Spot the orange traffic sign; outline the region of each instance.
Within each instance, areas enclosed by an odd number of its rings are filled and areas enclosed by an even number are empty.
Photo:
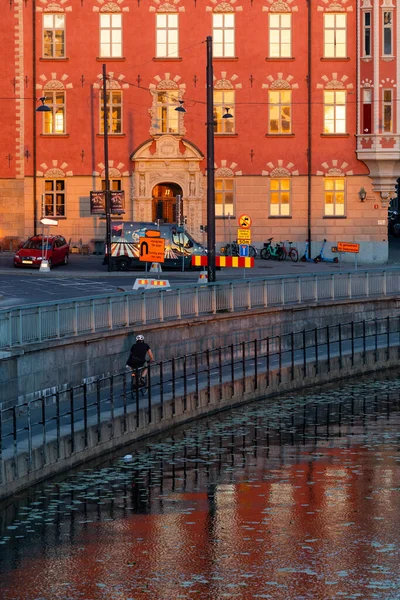
[[[339,242],[337,244],[337,250],[338,252],[359,253],[359,246],[361,246],[357,243]]]
[[[165,259],[165,239],[158,237],[146,237],[144,238],[139,238],[139,245],[140,251],[139,260],[145,262],[152,262],[163,263]]]
[[[250,228],[252,221],[250,217],[246,214],[243,214],[239,217],[238,222],[239,226],[242,228],[246,229]]]
[[[146,238],[148,237],[155,238],[159,238],[161,234],[160,230],[146,230],[145,234]]]

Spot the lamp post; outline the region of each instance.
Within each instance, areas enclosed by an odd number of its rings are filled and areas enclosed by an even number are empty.
[[[34,109],[33,132],[33,204],[34,216],[33,214],[34,222],[34,236],[37,232],[37,179],[36,173],[37,169],[37,149],[36,140],[37,136],[36,119],[36,112],[51,112],[52,109],[48,106],[45,103],[46,98],[43,96],[38,99],[42,102],[36,109],[37,98],[34,98]],[[44,216],[42,213],[42,217]]]
[[[207,94],[206,98],[207,110],[207,201],[207,243],[208,263],[207,267],[208,283],[216,282],[215,233],[215,169],[214,165],[215,161],[214,146],[214,126],[213,103],[213,85],[212,44],[212,37],[208,35],[206,40],[207,46],[207,57],[206,78]]]
[[[102,64],[103,86],[103,123],[104,145],[105,180],[105,200],[106,222],[106,247],[108,255],[107,266],[108,264],[108,272],[112,271],[111,256],[111,218],[110,195],[109,167],[108,154],[108,126],[107,103],[106,68],[106,64]]]

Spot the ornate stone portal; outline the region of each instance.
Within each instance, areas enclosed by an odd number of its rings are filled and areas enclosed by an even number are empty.
[[[178,184],[182,188],[183,215],[187,217],[187,229],[196,237],[203,222],[202,216],[205,205],[203,181],[204,177],[201,171],[200,163],[204,160],[204,156],[196,146],[180,136],[164,134],[148,140],[135,149],[130,158],[134,165],[134,186],[135,194],[133,200],[133,217],[135,221],[152,221],[152,191],[156,185],[164,183]]]

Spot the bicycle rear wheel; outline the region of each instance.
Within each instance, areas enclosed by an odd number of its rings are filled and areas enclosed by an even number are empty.
[[[267,260],[271,259],[271,253],[269,248],[267,247],[265,247],[261,249],[260,253],[260,257],[265,260]]]
[[[255,248],[254,247],[250,245],[249,248],[249,256],[251,257],[255,257],[257,253]]]
[[[297,249],[295,248],[291,248],[289,252],[289,255],[291,259],[293,262],[297,262],[299,258]]]
[[[286,253],[282,246],[278,250],[278,260],[281,261],[285,260],[286,258]]]

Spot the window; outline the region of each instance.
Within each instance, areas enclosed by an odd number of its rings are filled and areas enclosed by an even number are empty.
[[[324,184],[324,194],[325,212],[325,216],[345,216],[345,181],[342,177],[341,179],[325,179]]]
[[[383,90],[383,132],[392,132],[393,130],[392,116],[393,112],[392,101],[393,103],[393,95],[391,89]]]
[[[235,45],[234,41],[235,33],[235,17],[234,13],[213,13],[213,57],[235,57]]]
[[[291,90],[269,90],[269,133],[274,134],[291,134]]]
[[[109,14],[105,13],[100,15],[100,57],[122,57],[122,15],[118,13]]]
[[[270,181],[270,216],[290,216],[291,211],[290,208],[290,179],[288,178],[277,179],[271,178]]]
[[[60,90],[54,91],[49,91],[45,90],[46,104],[52,111],[43,112],[43,134],[63,134],[66,132],[65,123],[65,92]]]
[[[366,57],[371,56],[371,12],[363,12],[363,25],[364,29],[363,44],[363,56]]]
[[[393,11],[384,11],[383,14],[383,55],[387,55],[392,56],[392,29]]]
[[[178,57],[178,14],[171,13],[167,14],[156,14],[156,57]]]
[[[269,57],[278,58],[291,57],[291,13],[279,13],[277,14],[269,14]]]
[[[362,108],[363,110],[362,114],[363,120],[363,133],[372,133],[372,90],[369,88],[363,90],[363,104]]]
[[[44,216],[65,217],[65,180],[45,180],[44,210]]]
[[[157,105],[156,110],[157,130],[162,133],[171,133],[175,134],[179,133],[179,115],[180,113],[175,110],[177,108],[179,101],[179,90],[169,90],[167,91],[161,91],[157,92]]]
[[[330,91],[324,91],[324,134],[342,134],[346,133],[346,92],[344,91],[328,90]]]
[[[43,56],[46,58],[65,58],[65,14],[43,14]]]
[[[235,94],[234,90],[214,90],[214,133],[234,133],[235,129],[234,108]],[[229,114],[231,114],[233,118],[223,118],[223,114],[227,114],[225,109],[229,109]]]
[[[122,190],[121,181],[122,180],[116,179],[110,179],[109,181],[110,187],[110,191],[120,191]],[[102,191],[105,191],[106,189],[105,180],[102,180],[101,183],[101,187]]]
[[[119,90],[108,90],[106,94],[107,116],[108,133],[113,134],[118,134],[122,133],[122,92]],[[101,134],[104,134],[104,117],[103,94],[102,91],[100,97],[101,102],[100,115],[100,130]]]
[[[346,57],[347,53],[346,44],[346,14],[338,14],[334,13],[332,14],[324,13],[324,58],[341,58]]]
[[[234,179],[215,179],[215,215],[222,217],[234,216]]]

